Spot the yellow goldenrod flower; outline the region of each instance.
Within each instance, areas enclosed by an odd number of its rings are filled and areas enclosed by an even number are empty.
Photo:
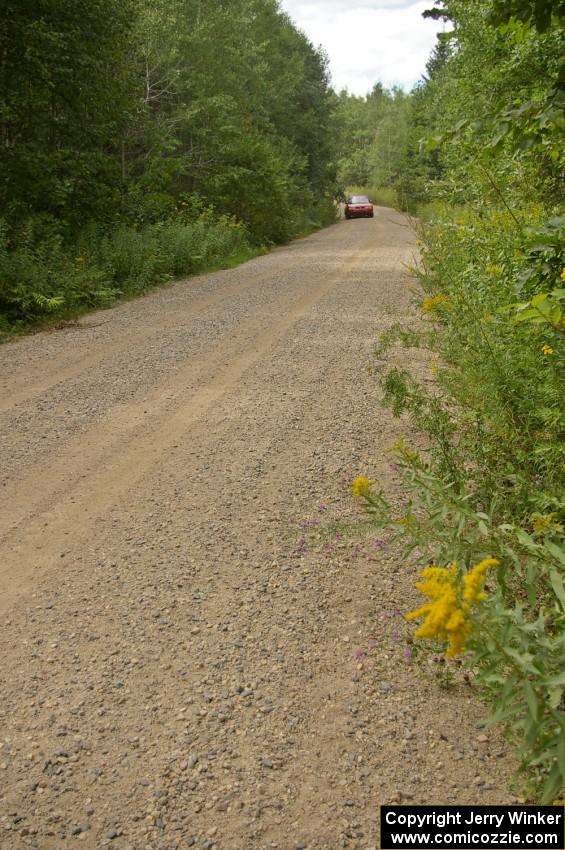
[[[399,454],[403,457],[409,460],[418,458],[418,452],[411,448],[407,442],[404,437],[400,437],[387,451],[391,452],[395,452]]]
[[[456,563],[449,568],[430,566],[424,569],[421,574],[424,580],[415,586],[424,594],[429,597],[430,601],[405,617],[409,621],[424,617],[424,621],[415,633],[416,637],[431,639],[439,638],[448,642],[448,649],[446,654],[450,657],[460,653],[470,632],[470,627],[465,618],[465,612],[458,603],[456,591]]]
[[[467,602],[471,603],[485,600],[487,596],[483,589],[487,571],[490,567],[498,565],[498,560],[491,558],[482,561],[474,566],[468,574],[463,576],[463,599]]]
[[[375,482],[363,474],[360,474],[351,484],[351,491],[356,497],[363,498],[370,498],[370,488]]]
[[[564,267],[560,276],[561,280],[565,281],[565,269]]]
[[[555,352],[553,348],[549,345],[548,344],[544,344],[542,348],[542,351],[544,355],[549,356],[554,354]]]
[[[425,313],[430,313],[436,311],[440,311],[443,309],[449,309],[452,305],[449,297],[442,293],[440,293],[434,296],[429,296],[425,298],[420,306],[421,311]]]
[[[461,227],[465,225],[465,220],[461,218],[460,218],[456,220],[456,224]]]
[[[406,616],[407,621],[424,618],[424,621],[415,633],[416,637],[445,640],[448,644],[446,653],[447,657],[453,657],[464,651],[466,641],[471,633],[472,627],[469,617],[472,604],[484,601],[488,597],[483,589],[487,570],[499,562],[495,559],[489,558],[480,562],[460,581],[456,563],[447,568],[432,566],[426,567],[421,574],[423,581],[415,585],[430,601]]]
[[[503,274],[504,269],[501,265],[495,264],[487,264],[487,272],[491,275],[495,276],[499,276]]]
[[[544,534],[548,531],[552,531],[563,532],[564,529],[562,524],[554,522],[555,518],[558,515],[554,512],[551,513],[546,515],[536,514],[538,513],[532,514],[530,518],[533,530],[535,534]]]

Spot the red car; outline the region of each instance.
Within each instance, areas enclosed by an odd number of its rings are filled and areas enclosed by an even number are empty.
[[[351,196],[346,202],[344,210],[345,216],[346,219],[362,217],[373,217],[374,215],[373,205],[372,204],[367,196]]]

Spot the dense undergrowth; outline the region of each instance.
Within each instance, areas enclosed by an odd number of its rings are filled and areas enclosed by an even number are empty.
[[[419,224],[422,245],[420,265],[412,271],[421,320],[411,328],[403,323],[381,338],[377,352],[384,398],[396,415],[407,415],[427,440],[427,451],[418,452],[401,438],[392,449],[395,468],[403,481],[407,502],[401,511],[395,510],[375,482],[357,482],[356,490],[376,526],[394,528],[416,567],[426,567],[417,585],[427,599],[415,617],[422,620],[415,637],[432,639],[432,650],[460,656],[491,705],[491,722],[503,722],[525,768],[531,794],[548,802],[560,795],[565,784],[565,444],[565,261],[563,254],[564,219],[536,209],[512,215],[504,208],[458,210],[433,204],[433,218]],[[387,351],[396,344],[432,350],[433,390],[403,369],[387,366]],[[477,594],[469,596],[464,581],[488,560]]]
[[[421,229],[425,241],[419,270],[421,326],[408,335],[399,327],[395,339],[436,351],[433,392],[398,368],[387,369],[383,381],[385,399],[397,414],[407,413],[428,439],[428,451],[420,454],[402,441],[396,446],[396,460],[410,499],[401,514],[395,513],[383,496],[367,498],[367,504],[381,522],[399,528],[419,564],[433,564],[442,570],[440,585],[430,588],[425,579],[418,586],[429,599],[417,636],[435,639],[438,651],[455,640],[492,706],[492,720],[505,723],[535,786],[541,786],[546,802],[558,796],[565,781],[565,715],[563,711],[565,639],[565,354],[561,311],[563,263],[557,236],[563,225],[559,219],[542,222],[536,213],[517,222],[504,210],[468,212],[465,218],[447,218],[430,222]],[[481,597],[466,598],[464,581],[476,565],[492,558]],[[380,357],[396,335],[381,342]]]
[[[563,204],[563,70],[556,47],[563,39],[563,10],[557,3],[483,2],[472,5],[449,0],[433,11],[456,24],[442,39],[429,67],[430,75],[414,99],[412,123],[399,154],[406,168],[395,184],[401,204],[418,214],[421,253],[412,274],[419,321],[392,329],[379,343],[377,353],[384,399],[397,415],[407,415],[426,439],[426,451],[417,451],[400,438],[391,457],[405,485],[406,505],[395,510],[378,484],[360,475],[353,487],[376,525],[395,528],[420,576],[421,607],[407,616],[418,621],[416,640],[464,665],[491,706],[491,722],[502,722],[519,755],[532,799],[556,800],[565,788],[565,219]],[[434,351],[433,382],[417,380],[408,370],[388,366],[387,351],[397,344]],[[422,141],[415,144],[412,128],[418,127]]]
[[[27,329],[73,318],[94,309],[108,306],[121,299],[130,298],[189,275],[233,266],[265,252],[272,243],[258,244],[245,224],[232,215],[217,214],[213,208],[201,209],[198,198],[189,198],[165,218],[152,223],[129,224],[124,222],[110,226],[92,222],[71,238],[65,237],[58,222],[49,216],[34,216],[12,228],[0,217],[0,340]],[[335,221],[336,210],[331,198],[298,210],[285,224],[285,239],[302,237]]]
[[[134,226],[125,223],[109,227],[92,222],[72,240],[65,239],[57,222],[47,217],[33,217],[15,229],[0,219],[0,340],[25,329],[76,317],[92,309],[109,306],[119,300],[134,297],[188,275],[232,266],[265,252],[266,248],[251,240],[248,228],[233,216],[216,214],[212,209],[190,212],[181,206],[165,220]],[[289,231],[289,237],[305,235],[335,220],[335,208],[331,202],[302,212]]]
[[[50,221],[32,219],[21,226],[15,237],[7,237],[7,227],[0,222],[0,333],[7,335],[21,329],[47,322],[74,317],[94,308],[107,306],[119,299],[132,297],[180,277],[247,258],[256,253],[251,247],[244,227],[229,217],[212,218],[206,214],[193,220],[186,220],[180,215],[174,219],[138,228],[122,225],[107,231],[94,224],[84,229],[73,244],[65,242],[56,225]]]

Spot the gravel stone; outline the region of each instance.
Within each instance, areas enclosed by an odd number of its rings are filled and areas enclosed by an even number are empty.
[[[378,806],[387,802],[499,804],[508,800],[513,759],[497,730],[478,738],[485,709],[463,681],[447,691],[435,684],[435,666],[422,668],[404,653],[409,628],[401,616],[419,603],[414,574],[401,553],[373,532],[359,530],[359,507],[348,490],[351,479],[363,472],[380,483],[400,506],[402,497],[385,451],[402,433],[417,447],[423,440],[382,407],[373,354],[378,334],[406,321],[413,307],[406,267],[414,263],[417,249],[409,220],[392,210],[377,207],[374,220],[345,221],[230,270],[195,277],[51,331],[23,337],[0,347],[0,619],[0,835],[0,844],[12,850],[119,847],[125,850],[181,850],[192,847],[231,850],[371,848],[379,845]],[[389,359],[428,379],[430,355],[420,350],[394,348]]]

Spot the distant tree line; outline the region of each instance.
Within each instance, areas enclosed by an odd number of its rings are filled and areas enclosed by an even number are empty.
[[[339,146],[339,179],[347,184],[395,188],[401,205],[412,208],[436,198],[480,202],[485,193],[507,196],[519,203],[535,200],[550,205],[563,199],[563,158],[565,90],[564,36],[565,4],[562,0],[438,0],[425,16],[443,19],[445,27],[428,62],[425,75],[409,95],[398,89],[387,91],[378,83],[365,99],[340,93],[337,117],[341,135]]]

